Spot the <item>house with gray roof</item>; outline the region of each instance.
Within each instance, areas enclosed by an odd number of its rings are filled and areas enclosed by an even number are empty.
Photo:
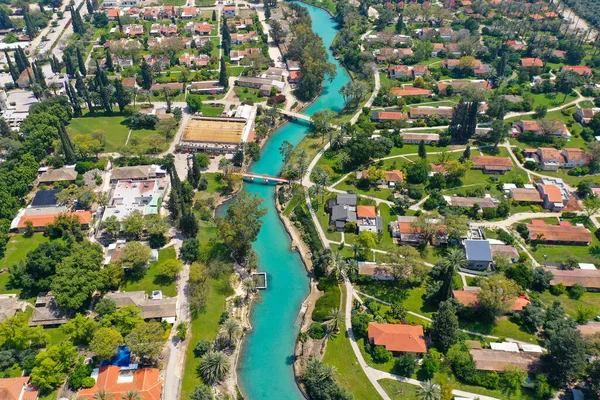
[[[328,200],[326,205],[326,209],[330,214],[330,225],[335,226],[336,230],[341,231],[345,230],[345,225],[350,222],[357,223],[357,210],[356,212],[357,196],[354,194],[338,194],[337,198]]]
[[[146,320],[151,319],[159,319],[162,321],[166,321],[169,323],[174,323],[177,316],[177,297],[169,298],[163,297],[161,292],[160,296],[149,298],[144,291],[135,291],[131,292],[115,292],[107,293],[105,297],[114,301],[117,307],[122,307],[128,305],[133,305],[139,308],[141,317]]]
[[[2,294],[0,297],[0,322],[4,321],[9,318],[13,317],[17,312],[24,312],[27,306],[27,303],[18,299],[15,295],[6,295]]]
[[[465,253],[468,265],[467,268],[479,271],[483,271],[487,269],[492,265],[493,261],[491,246],[489,240],[472,240],[468,239],[464,241]]]

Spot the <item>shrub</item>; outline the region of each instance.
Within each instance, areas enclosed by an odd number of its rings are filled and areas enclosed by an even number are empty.
[[[396,359],[394,367],[394,373],[398,374],[402,376],[409,377],[415,372],[417,365],[417,361],[416,356],[412,353],[404,353]]]
[[[375,346],[372,351],[371,354],[372,358],[375,363],[385,363],[391,360],[393,356],[394,355],[383,346]]]
[[[584,295],[586,291],[585,287],[581,284],[579,283],[575,283],[569,290],[569,297],[573,299],[578,300]]]
[[[327,330],[326,325],[315,322],[313,322],[310,327],[309,330],[309,336],[314,339],[321,339],[325,337],[326,333],[326,328]]]
[[[85,388],[89,388],[93,387],[96,383],[95,379],[91,377],[87,377],[82,380],[82,387]]]
[[[566,292],[566,288],[563,283],[559,283],[550,287],[550,292],[552,295],[559,296],[565,293]]]
[[[205,340],[200,340],[196,345],[194,348],[194,356],[198,358],[201,357],[209,351],[210,351],[211,347],[211,343],[209,341]]]
[[[319,298],[312,313],[312,320],[315,321],[322,322],[327,320],[329,311],[340,306],[340,291],[338,286],[334,279],[325,278],[321,278],[319,285],[319,289],[325,291],[324,295]]]

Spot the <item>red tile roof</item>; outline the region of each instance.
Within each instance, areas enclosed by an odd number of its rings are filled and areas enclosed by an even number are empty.
[[[554,274],[554,278],[551,282],[551,286],[560,283],[567,287],[570,287],[577,283],[582,285],[587,288],[600,289],[600,270],[587,270],[581,269],[565,270],[545,268]]]
[[[394,96],[429,96],[433,93],[430,90],[419,88],[410,87],[406,88],[394,87],[390,89],[390,94]]]
[[[381,112],[377,112],[373,113],[373,119],[376,120],[382,121],[395,120],[405,120],[407,119],[407,115],[401,112],[397,111],[379,111]]]
[[[118,380],[121,368],[117,366],[106,366],[100,368],[99,374],[97,380],[96,385],[91,388],[85,389],[81,389],[77,395],[85,399],[93,399],[95,394],[102,389],[113,394],[114,398],[120,398],[122,394],[128,391],[134,390],[139,393],[141,400],[160,400],[163,383],[160,378],[160,370],[155,368],[144,368],[133,371],[133,382],[118,382]]]
[[[589,67],[585,66],[562,66],[562,71],[570,70],[575,72],[580,75],[592,75],[592,71]]]
[[[538,240],[538,238],[542,238],[544,240],[554,242],[575,243],[588,244],[592,242],[591,232],[586,228],[582,226],[570,226],[548,225],[542,220],[535,220],[531,222],[533,223],[526,225],[529,232],[529,238],[532,240]]]
[[[357,206],[357,217],[360,218],[376,218],[377,216],[375,206],[359,206],[361,205]]]
[[[542,185],[538,185],[543,189],[543,192],[548,199],[549,202],[556,203],[562,203],[563,200],[562,195],[560,188],[555,185],[549,184],[540,184]]]
[[[388,351],[398,352],[425,353],[427,349],[422,325],[415,326],[400,324],[387,324],[369,323],[368,330],[368,337],[376,345],[384,345]]]
[[[474,290],[453,290],[453,294],[456,299],[463,305],[469,307],[477,307],[479,300],[478,295],[479,289]],[[511,305],[510,311],[520,311],[530,303],[526,296],[518,296]]]
[[[475,166],[487,166],[487,167],[491,166],[512,167],[513,164],[510,158],[506,157],[484,156],[473,156],[472,160]]]
[[[522,67],[543,67],[543,63],[541,59],[537,58],[522,58],[520,62]]]
[[[17,228],[25,228],[27,221],[31,221],[34,227],[39,228],[43,227],[50,223],[53,223],[56,217],[60,215],[56,213],[54,214],[47,214],[33,215],[25,216],[21,217],[18,223]],[[88,225],[90,222],[93,214],[89,211],[80,212],[66,213],[71,216],[76,216],[79,218],[79,222],[84,225]]]
[[[28,384],[30,377],[25,375],[24,377],[8,378],[0,379],[0,400],[37,400],[39,392],[37,388]]]

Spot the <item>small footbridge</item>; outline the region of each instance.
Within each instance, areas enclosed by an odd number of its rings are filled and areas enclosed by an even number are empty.
[[[271,183],[287,183],[290,181],[287,179],[275,176],[272,176],[264,174],[258,174],[245,172],[241,174],[245,180],[246,179],[252,182],[257,181],[261,181],[266,184]]]

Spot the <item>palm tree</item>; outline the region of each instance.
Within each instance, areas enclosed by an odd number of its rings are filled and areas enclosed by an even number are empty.
[[[346,260],[346,272],[349,278],[357,275],[359,269],[357,260],[353,259],[350,259]]]
[[[239,323],[237,320],[229,318],[223,324],[223,328],[229,339],[230,345],[238,337],[241,332],[241,328]]]
[[[333,258],[333,266],[332,273],[334,277],[338,280],[341,278],[346,271],[346,261],[343,256],[339,253],[334,253]]]
[[[96,400],[111,400],[113,397],[112,393],[111,393],[104,389],[101,389],[93,395],[93,399]]]
[[[333,332],[337,332],[339,323],[344,317],[344,315],[342,311],[338,308],[334,308],[330,309],[327,315],[327,319],[333,324],[333,328],[332,330]]]
[[[417,390],[418,393],[421,399],[426,400],[441,400],[441,391],[439,385],[436,384],[429,380],[428,381],[422,382],[420,387]]]
[[[450,298],[452,290],[452,280],[454,273],[457,269],[463,268],[467,266],[467,262],[464,251],[461,249],[455,248],[451,248],[447,253],[445,258],[442,262],[443,267],[445,268],[443,282],[442,287],[440,293],[441,299],[445,300]]]
[[[141,400],[141,397],[139,393],[135,390],[129,390],[122,395],[122,400]]]
[[[202,358],[197,370],[198,374],[206,384],[211,385],[221,381],[228,373],[230,369],[230,361],[224,353],[219,351],[218,352],[209,351]]]
[[[252,277],[247,277],[242,280],[242,287],[246,294],[246,299],[248,298],[250,294],[254,292],[256,289],[256,283]]]

